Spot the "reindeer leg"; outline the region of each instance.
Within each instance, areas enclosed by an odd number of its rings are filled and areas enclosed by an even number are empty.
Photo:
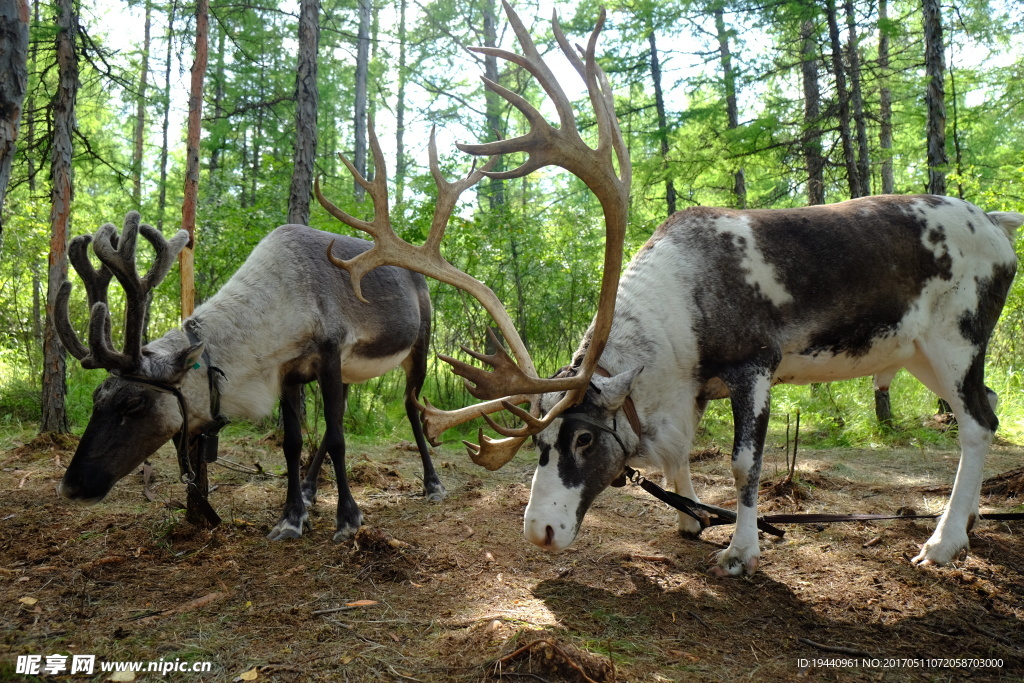
[[[363,515],[353,497],[348,484],[345,460],[345,442],[343,428],[343,416],[347,403],[348,385],[341,380],[340,355],[329,351],[323,354],[331,359],[325,363],[319,379],[324,405],[324,412],[326,424],[323,445],[331,457],[336,476],[338,492],[338,502],[336,520],[336,532],[332,540],[337,543],[346,540],[354,535],[363,521]]]
[[[737,516],[736,527],[729,546],[716,555],[716,565],[709,571],[719,577],[753,574],[757,567],[760,553],[756,521],[759,483],[764,443],[766,437],[770,408],[770,391],[772,375],[778,360],[758,359],[723,373],[722,378],[731,391],[734,422],[734,446],[732,456],[732,467],[737,495]]]
[[[949,502],[933,533],[913,561],[917,565],[945,565],[967,551],[969,546],[968,533],[977,520],[984,465],[988,450],[993,440],[998,421],[995,413],[996,395],[983,384],[985,349],[983,344],[971,348],[966,340],[959,342],[954,338],[921,344],[922,353],[913,359],[911,372],[929,388],[949,403],[957,420],[961,454]]]
[[[438,502],[444,499],[448,493],[437,474],[430,455],[429,447],[425,438],[416,401],[425,380],[427,369],[427,352],[429,337],[429,322],[403,366],[407,376],[405,395],[405,408],[423,464],[423,475],[424,495],[428,501]]]
[[[287,491],[284,511],[279,521],[267,536],[271,540],[279,540],[301,537],[304,529],[308,524],[308,513],[303,499],[300,482],[301,453],[302,449],[301,422],[299,417],[300,384],[284,385],[282,390],[281,405],[284,439],[283,448],[287,466]]]
[[[322,440],[315,455],[311,461],[301,485],[302,495],[305,504],[308,508],[315,504],[317,495],[318,483],[319,476],[324,458],[327,453],[326,441]]]

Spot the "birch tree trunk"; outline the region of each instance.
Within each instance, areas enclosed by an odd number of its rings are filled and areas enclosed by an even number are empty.
[[[939,0],[923,0],[923,23],[925,43],[925,58],[926,88],[925,99],[927,111],[927,163],[929,175],[927,192],[943,196],[946,192],[946,171],[948,160],[945,144],[946,119],[944,74],[945,68],[941,7]]]
[[[66,353],[57,336],[54,322],[57,293],[62,282],[67,279],[68,269],[67,247],[71,206],[73,199],[73,130],[75,123],[75,107],[79,83],[78,60],[76,44],[78,21],[73,0],[59,0],[56,5],[57,15],[56,55],[58,71],[58,82],[51,105],[53,120],[53,137],[51,149],[51,231],[46,312],[46,323],[44,328],[41,433],[64,433],[69,430],[65,404],[66,388]]]
[[[3,207],[11,170],[28,81],[29,8],[27,0],[1,0],[0,5],[0,252],[3,244]]]
[[[291,179],[288,213],[288,222],[308,226],[310,213],[310,199],[317,144],[317,122],[318,96],[317,75],[318,69],[317,54],[319,43],[319,22],[320,0],[301,0],[299,24],[299,50],[296,83],[296,124],[293,173]]]

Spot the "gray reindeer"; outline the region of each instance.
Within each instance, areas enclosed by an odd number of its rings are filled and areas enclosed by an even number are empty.
[[[149,292],[165,277],[189,236],[183,229],[168,241],[154,227],[140,223],[139,213],[129,212],[120,235],[112,224],[103,225],[93,236],[78,236],[70,243],[69,258],[86,286],[90,317],[87,346],[80,341],[67,315],[71,283],[65,280],[58,296],[57,329],[64,346],[88,369],[103,368],[111,373],[95,391],[92,415],[58,490],[65,498],[92,503],[102,500],[117,482],[188,426],[187,439],[196,437],[221,418],[264,418],[280,397],[288,483],[284,512],[267,537],[273,540],[300,537],[308,523],[307,507],[315,500],[320,465],[325,451],[332,457],[339,489],[335,542],[353,535],[364,518],[347,485],[343,420],[349,383],[372,379],[400,365],[406,373],[405,406],[422,459],[425,496],[434,502],[447,494],[434,469],[417,412],[417,397],[425,379],[431,326],[431,303],[423,276],[397,267],[380,268],[363,280],[360,297],[353,291],[347,271],[332,266],[327,257],[329,245],[348,259],[370,249],[371,243],[298,225],[282,225],[265,237],[222,289],[202,305],[180,327],[146,345],[141,342]],[[300,386],[315,380],[321,387],[326,427],[320,451],[301,482]],[[127,294],[123,351],[113,348],[107,290],[113,276]],[[156,250],[155,263],[143,278],[136,271],[136,246],[139,232]],[[88,258],[89,244],[102,265],[97,270]]]

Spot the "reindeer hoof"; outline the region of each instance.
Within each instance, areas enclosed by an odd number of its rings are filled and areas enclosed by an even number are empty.
[[[716,564],[709,568],[708,573],[718,578],[754,575],[759,563],[759,554],[754,554],[744,559],[742,554],[730,548],[715,553]]]
[[[267,537],[270,540],[277,541],[294,538],[301,538],[302,534],[302,526],[297,527],[289,522],[281,521],[270,532]]]
[[[440,502],[447,497],[448,493],[444,486],[439,483],[425,488],[424,494],[427,501],[432,502]]]

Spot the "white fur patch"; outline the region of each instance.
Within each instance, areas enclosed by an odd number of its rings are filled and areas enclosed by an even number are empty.
[[[734,219],[720,218],[718,222],[722,233],[732,235],[733,243],[741,253],[740,268],[743,273],[745,282],[756,289],[775,306],[782,306],[793,301],[793,297],[785,288],[774,267],[765,261],[762,253],[757,247],[750,219],[745,217],[738,217]]]
[[[537,467],[534,475],[529,503],[524,516],[524,533],[528,541],[545,549],[554,551],[563,549],[572,543],[578,533],[577,512],[581,503],[582,488],[567,488],[558,475],[557,462],[553,459],[546,465]]]
[[[348,384],[363,382],[382,375],[398,366],[409,354],[410,348],[396,354],[380,358],[367,358],[354,355],[343,358],[342,363],[342,373],[343,381]]]

